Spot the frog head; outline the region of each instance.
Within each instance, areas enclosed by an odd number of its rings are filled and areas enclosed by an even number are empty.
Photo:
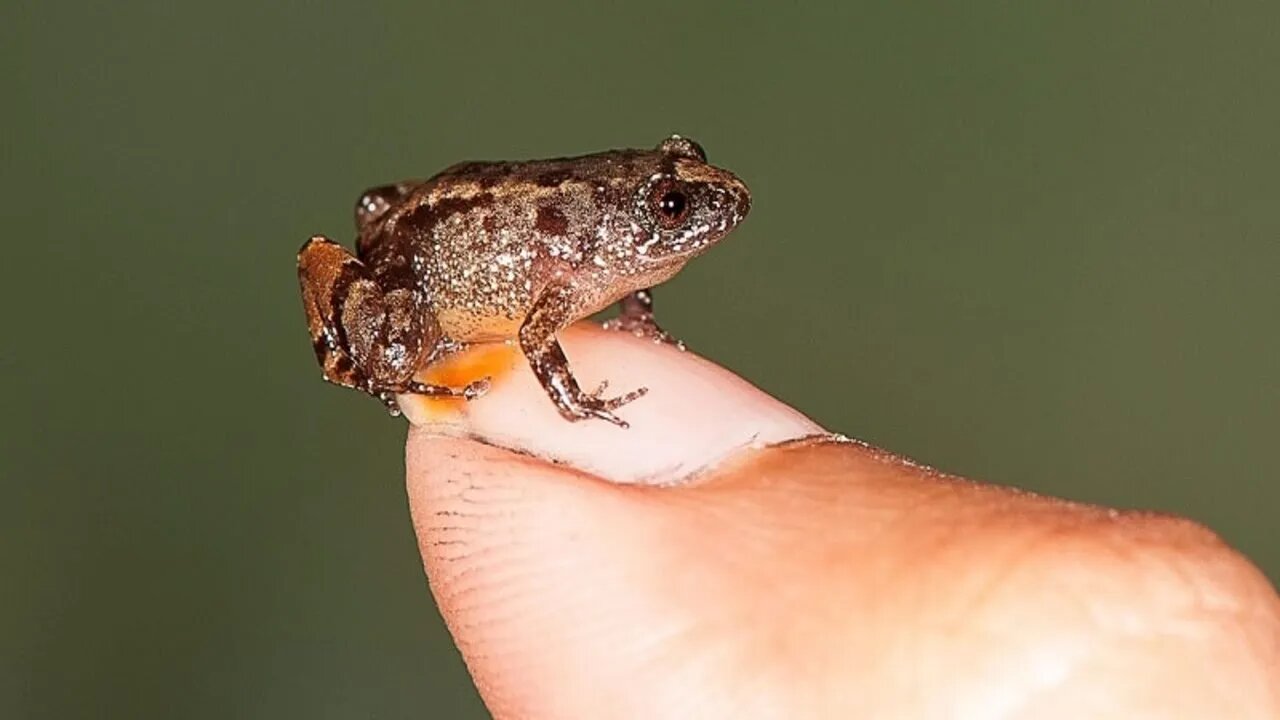
[[[733,230],[749,212],[751,201],[750,192],[742,181],[726,170],[708,164],[704,150],[691,139],[674,135],[660,143],[653,156],[653,171],[643,178],[634,193],[631,221],[638,232],[633,239],[635,251],[641,260],[662,264],[686,260],[705,251]]]

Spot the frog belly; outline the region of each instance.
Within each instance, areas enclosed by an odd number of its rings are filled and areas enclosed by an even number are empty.
[[[495,342],[516,338],[523,319],[510,317],[502,314],[483,315],[462,309],[443,309],[438,312],[436,318],[445,336],[459,342]]]

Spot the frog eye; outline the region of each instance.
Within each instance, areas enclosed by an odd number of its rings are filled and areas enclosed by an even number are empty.
[[[659,151],[669,156],[706,163],[707,157],[702,147],[695,140],[677,135],[672,135],[658,146]]]
[[[667,180],[656,185],[651,191],[649,202],[660,225],[669,229],[679,226],[688,216],[691,204],[687,194],[680,184],[671,180]]]

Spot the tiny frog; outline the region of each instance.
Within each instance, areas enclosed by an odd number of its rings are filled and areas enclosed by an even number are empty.
[[[469,162],[451,166],[433,177],[372,188],[356,204],[356,254],[323,236],[312,237],[298,252],[298,273],[311,337],[326,380],[366,392],[382,400],[394,414],[397,393],[475,398],[488,388],[487,378],[459,388],[424,384],[413,379],[419,369],[471,343],[517,340],[536,377],[563,416],[572,421],[596,417],[626,428],[613,411],[645,393],[643,387],[610,399],[579,387],[556,336],[559,330],[620,301],[622,314],[608,326],[660,339],[669,339],[653,321],[650,288],[671,278],[685,263],[727,235],[748,213],[751,194],[735,175],[708,164],[701,146],[689,139],[674,135],[652,150],[616,150],[577,157],[519,162]]]

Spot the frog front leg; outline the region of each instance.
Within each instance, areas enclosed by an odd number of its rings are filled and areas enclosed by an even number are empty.
[[[540,383],[565,418],[574,421],[592,418],[602,419],[624,428],[630,425],[610,412],[646,394],[648,388],[640,388],[615,398],[606,399],[599,396],[603,386],[593,394],[583,391],[569,368],[567,359],[557,337],[557,332],[571,322],[574,317],[576,291],[569,284],[558,284],[550,287],[539,296],[519,330],[519,341],[522,349]]]
[[[330,382],[364,391],[380,399],[395,413],[394,394],[413,393],[434,396],[478,397],[488,387],[484,379],[460,389],[419,383],[412,378],[440,338],[440,328],[424,311],[417,291],[403,288],[386,291],[374,280],[367,267],[342,246],[322,236],[315,236],[304,245],[298,254],[298,273],[308,325],[323,377]]]
[[[604,329],[624,331],[631,333],[638,337],[647,338],[674,345],[684,351],[684,344],[674,338],[657,324],[654,318],[652,288],[637,290],[619,301],[620,314],[604,323]]]

